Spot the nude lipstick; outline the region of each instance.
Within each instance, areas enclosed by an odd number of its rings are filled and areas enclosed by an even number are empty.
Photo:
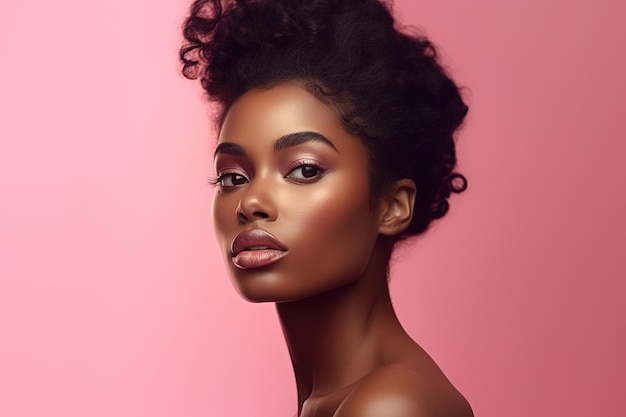
[[[235,266],[241,269],[247,269],[258,268],[270,265],[276,262],[287,254],[287,248],[279,241],[269,233],[261,229],[254,229],[240,232],[235,238],[231,246],[232,260]]]

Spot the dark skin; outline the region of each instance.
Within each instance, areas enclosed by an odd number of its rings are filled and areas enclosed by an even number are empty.
[[[235,286],[246,300],[275,302],[295,372],[298,394],[298,416],[306,417],[468,417],[473,415],[468,403],[451,384],[431,358],[404,331],[393,310],[387,284],[387,269],[395,236],[407,228],[412,218],[414,200],[419,194],[412,180],[397,180],[371,204],[368,175],[367,150],[360,139],[350,134],[341,126],[334,111],[307,91],[301,83],[291,82],[266,90],[252,90],[240,97],[229,110],[221,129],[215,162],[219,188],[212,203],[215,231]],[[276,240],[243,240],[241,244],[233,243],[240,235],[261,230]]]

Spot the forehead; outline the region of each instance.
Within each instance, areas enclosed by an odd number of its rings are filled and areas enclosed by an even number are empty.
[[[360,140],[346,131],[338,120],[337,113],[327,105],[319,100],[305,88],[301,85],[296,83],[287,83],[268,89],[257,89],[248,91],[234,102],[225,117],[219,135],[218,142],[246,142],[251,140],[258,141],[262,139],[275,140],[282,136],[292,133],[304,131],[317,132],[330,139],[337,147],[349,145],[356,146],[363,146]]]

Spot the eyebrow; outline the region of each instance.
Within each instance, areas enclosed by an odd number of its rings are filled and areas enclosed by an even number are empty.
[[[246,156],[246,153],[242,146],[234,143],[226,142],[221,142],[217,147],[214,153],[214,157],[220,154],[225,154],[235,156],[239,156],[243,157]]]
[[[334,144],[327,138],[323,135],[319,133],[310,131],[302,131],[293,133],[283,136],[277,140],[274,146],[274,151],[280,151],[290,147],[296,146],[304,143],[311,142],[320,142],[325,144],[333,149],[338,152],[338,151]]]
[[[300,132],[296,132],[285,135],[279,138],[274,145],[274,151],[278,152],[287,148],[310,142],[320,142],[325,144],[338,152],[337,148],[330,140],[320,133],[309,131],[304,131]],[[245,157],[246,153],[243,147],[238,144],[229,142],[222,142],[217,147],[213,156],[220,154],[225,154],[235,156]]]

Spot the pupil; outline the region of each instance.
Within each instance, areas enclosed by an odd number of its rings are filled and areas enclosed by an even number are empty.
[[[311,166],[303,166],[302,169],[302,173],[303,177],[308,178],[314,177],[317,173],[317,167]]]
[[[234,175],[232,179],[233,184],[238,185],[240,185],[244,183],[245,181],[244,177],[241,175]]]

